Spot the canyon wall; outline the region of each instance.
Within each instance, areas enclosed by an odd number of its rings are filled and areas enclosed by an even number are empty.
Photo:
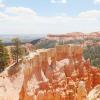
[[[23,77],[21,82],[20,87],[17,91],[17,94],[19,94],[18,99],[20,100],[81,100],[86,99],[88,94],[93,88],[99,84],[100,84],[100,69],[94,68],[96,67],[91,66],[89,59],[86,62],[82,56],[83,51],[83,47],[79,45],[59,45],[54,48],[46,49],[39,49],[34,52],[32,52],[27,56],[24,59],[22,63],[23,64],[18,65],[22,68],[21,69],[20,75],[21,73]],[[19,77],[15,75],[12,76],[9,77]],[[15,78],[10,81],[15,80],[16,80],[16,78]],[[9,100],[15,100],[13,99],[8,99]],[[8,100],[6,99],[4,99],[4,100]]]

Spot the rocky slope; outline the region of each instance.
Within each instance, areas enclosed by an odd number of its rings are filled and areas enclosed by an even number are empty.
[[[96,86],[99,84],[100,84],[100,69],[95,68],[92,66],[91,65],[89,60],[85,61],[82,56],[83,48],[82,46],[78,45],[59,45],[54,48],[46,49],[39,49],[34,52],[32,52],[27,56],[24,59],[24,61],[19,63],[16,67],[20,68],[18,72],[14,72],[14,74],[9,74],[9,70],[12,66],[7,69],[2,73],[0,75],[0,100],[91,100],[90,98],[91,91]],[[95,100],[98,98],[100,99],[99,95]]]
[[[72,33],[68,33],[56,35],[52,34],[48,34],[47,37],[42,38],[31,41],[31,43],[37,47],[38,48],[52,48],[56,46],[58,44],[83,44],[84,42],[84,45],[88,45],[89,44],[90,45],[94,43],[92,41],[98,40],[98,42],[100,42],[100,32],[94,32],[86,34],[87,33],[77,32],[70,32]],[[97,44],[99,44],[100,46],[100,43]]]

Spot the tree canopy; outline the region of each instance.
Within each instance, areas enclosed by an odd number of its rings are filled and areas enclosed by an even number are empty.
[[[9,63],[9,57],[8,52],[4,45],[3,44],[1,39],[0,42],[0,72],[2,72],[3,71],[6,66],[7,68],[7,66]]]
[[[89,58],[91,62],[92,65],[98,67],[100,67],[100,46],[99,45],[93,46],[94,45],[90,46],[89,45],[85,47],[83,53],[84,58],[87,59]]]
[[[17,38],[13,38],[12,41],[14,45],[11,50],[13,57],[13,58],[16,62],[17,64],[20,57],[21,58],[22,58],[23,52],[21,45],[21,41]]]

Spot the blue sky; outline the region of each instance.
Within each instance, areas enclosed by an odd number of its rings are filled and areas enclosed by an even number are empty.
[[[64,3],[52,3],[52,0],[3,0],[4,3],[9,6],[15,6],[19,7],[20,6],[33,9],[34,10],[39,14],[37,15],[46,16],[53,16],[57,14],[59,15],[63,13],[68,14],[66,15],[74,16],[83,11],[91,10],[96,9],[96,10],[100,10],[100,4],[94,4],[94,1],[96,0],[65,0],[68,2]],[[56,1],[58,0],[54,0]]]
[[[100,31],[100,0],[0,0],[0,34],[12,34],[19,33],[17,34],[24,33],[31,33],[35,34],[46,33],[57,33],[55,34],[77,31],[87,32],[96,31]]]

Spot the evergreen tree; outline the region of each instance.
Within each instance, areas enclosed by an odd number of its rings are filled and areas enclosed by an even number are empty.
[[[93,46],[88,46],[84,48],[83,55],[85,59],[88,59],[89,58],[91,62],[92,65],[98,67],[100,67],[100,46],[99,45],[95,45]]]
[[[17,64],[18,62],[18,61],[21,57],[22,59],[23,53],[23,51],[21,45],[21,41],[17,38],[13,38],[12,41],[14,45],[14,47],[12,47],[11,51],[13,56],[13,60],[14,59]]]
[[[9,57],[8,52],[4,45],[3,44],[1,39],[0,41],[0,72],[2,72],[5,68],[6,67],[8,66],[9,62]]]

